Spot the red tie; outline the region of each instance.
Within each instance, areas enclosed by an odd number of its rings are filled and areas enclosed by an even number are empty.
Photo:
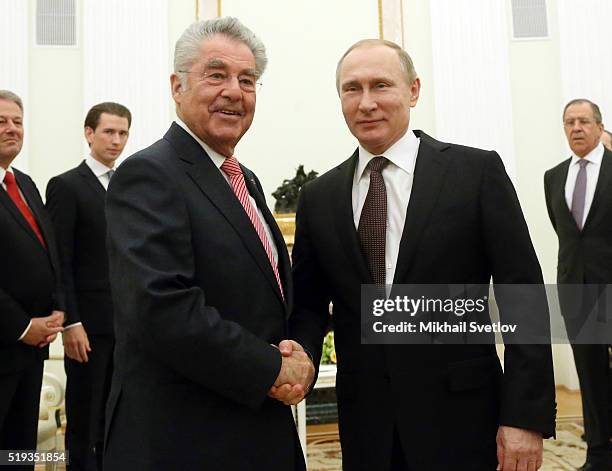
[[[8,171],[5,173],[4,182],[9,196],[20,211],[42,244],[46,249],[46,245],[44,239],[36,221],[32,213],[20,195],[13,173]]]
[[[232,157],[226,158],[220,168],[223,172],[227,174],[230,179],[231,184],[235,194],[242,205],[257,233],[261,241],[273,270],[277,282],[284,300],[284,295],[276,261],[275,261],[271,245],[266,234],[265,230],[256,210],[249,200],[249,195],[241,168],[236,158]]]

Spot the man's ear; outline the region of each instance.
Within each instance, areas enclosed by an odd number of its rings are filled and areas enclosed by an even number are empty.
[[[421,84],[420,83],[420,79],[417,77],[414,81],[410,87],[411,98],[410,101],[410,106],[412,107],[416,106],[419,97]]]
[[[183,87],[180,79],[176,73],[174,73],[170,76],[171,86],[171,92],[174,99],[176,103],[180,103],[181,98],[181,94],[184,92]]]
[[[84,129],[84,134],[85,138],[89,145],[90,147],[93,141],[93,136],[95,132],[91,127],[87,126]]]

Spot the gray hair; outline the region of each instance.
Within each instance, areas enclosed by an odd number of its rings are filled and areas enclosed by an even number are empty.
[[[404,73],[406,81],[409,86],[413,84],[417,77],[417,73],[412,60],[408,53],[398,45],[391,41],[380,39],[364,39],[353,44],[343,55],[338,62],[336,70],[336,87],[339,92],[340,88],[340,71],[343,61],[350,52],[360,47],[372,47],[382,45],[389,47],[397,52],[401,68]]]
[[[21,98],[16,94],[11,91],[7,90],[0,90],[0,100],[10,101],[15,103],[20,109],[23,114],[23,104]]]
[[[255,69],[258,78],[262,76],[267,64],[267,60],[265,46],[259,38],[236,18],[232,17],[223,17],[210,20],[196,22],[190,25],[176,42],[174,58],[174,72],[179,78],[182,85],[186,87],[186,73],[198,59],[202,42],[214,35],[219,34],[243,43],[248,46],[255,58]]]
[[[564,120],[567,109],[571,106],[577,104],[585,104],[583,103],[589,104],[592,110],[594,118],[597,124],[602,124],[602,115],[599,106],[593,102],[587,99],[583,98],[578,98],[572,100],[565,105],[562,116]]]

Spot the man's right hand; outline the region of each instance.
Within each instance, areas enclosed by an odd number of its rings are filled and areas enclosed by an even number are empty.
[[[60,326],[63,321],[63,313],[59,311],[55,311],[50,315],[46,317],[31,318],[31,325],[26,335],[20,340],[28,345],[33,346],[43,347],[55,339],[57,333],[62,332],[64,328]]]
[[[62,335],[64,347],[64,353],[70,358],[81,363],[88,363],[88,354],[91,350],[87,334],[83,326],[81,325],[76,325],[64,331]]]
[[[278,345],[282,355],[282,363],[280,372],[274,384],[269,393],[270,396],[283,402],[287,405],[291,405],[299,403],[303,398],[314,379],[315,369],[309,356],[305,353],[303,348],[297,342],[290,340],[285,340]]]

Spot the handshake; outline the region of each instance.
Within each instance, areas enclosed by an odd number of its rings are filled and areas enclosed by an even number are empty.
[[[268,393],[268,396],[276,399],[287,405],[294,405],[302,401],[306,393],[310,388],[314,379],[315,369],[311,359],[306,353],[300,344],[292,340],[283,340],[278,347],[282,356],[282,362],[279,374],[274,384]]]

